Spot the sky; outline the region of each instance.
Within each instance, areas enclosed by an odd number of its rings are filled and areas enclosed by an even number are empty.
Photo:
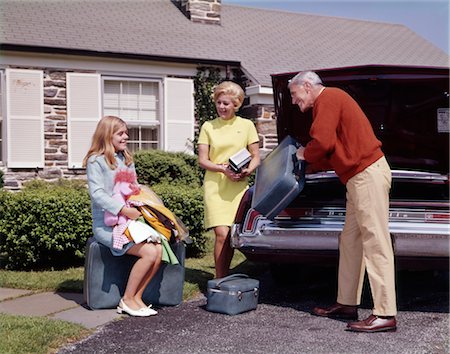
[[[307,13],[322,15],[400,24],[403,24],[444,51],[449,55],[449,28],[450,6],[448,0],[355,0],[351,1],[337,0],[280,0],[276,1],[266,0],[222,0],[222,4],[237,5],[249,7],[273,9],[285,11]]]

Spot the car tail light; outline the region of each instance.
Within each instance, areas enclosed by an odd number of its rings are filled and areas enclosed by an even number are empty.
[[[425,213],[425,221],[429,222],[448,223],[450,219],[450,213],[438,212],[427,212],[429,213]]]
[[[261,216],[261,214],[255,210],[254,209],[250,209],[247,214],[245,226],[244,224],[244,232],[254,232],[254,230],[256,226],[258,220]]]

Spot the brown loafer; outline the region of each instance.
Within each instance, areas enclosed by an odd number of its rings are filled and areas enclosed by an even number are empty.
[[[373,332],[396,331],[397,325],[396,318],[392,316],[388,317],[380,317],[375,315],[371,315],[364,320],[356,322],[352,322],[348,323],[347,328],[348,331],[363,332],[369,333]]]
[[[340,319],[357,320],[358,316],[357,311],[357,306],[344,305],[337,303],[331,306],[326,308],[316,307],[312,310],[312,315],[331,318]]]

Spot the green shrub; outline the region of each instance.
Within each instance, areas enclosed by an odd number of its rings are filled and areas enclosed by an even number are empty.
[[[0,254],[6,255],[3,261],[7,269],[32,269],[59,268],[82,264],[84,256],[84,250],[87,238],[91,235],[92,225],[89,196],[86,189],[64,188],[59,187],[53,188],[44,183],[39,189],[36,185],[28,189],[15,193],[0,191]]]
[[[206,239],[204,235],[203,217],[204,213],[203,202],[203,192],[201,187],[176,184],[169,184],[166,183],[162,184],[153,185],[152,188],[157,195],[162,199],[166,207],[178,216],[183,222],[189,230],[189,235],[193,242],[187,246],[187,257],[196,257],[202,255],[206,248]]]
[[[179,153],[164,152],[159,150],[148,150],[144,151],[140,151],[134,154],[135,164],[139,182],[151,186],[155,184],[166,183],[177,183],[187,185],[199,186],[201,184],[202,174],[199,167],[197,166],[196,157],[185,154]]]

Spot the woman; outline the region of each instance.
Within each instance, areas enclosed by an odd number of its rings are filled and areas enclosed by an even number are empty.
[[[220,278],[228,275],[230,265],[233,255],[233,250],[230,245],[229,232],[241,199],[248,186],[247,176],[254,172],[260,162],[258,134],[254,125],[250,120],[236,116],[236,112],[242,105],[244,98],[244,93],[241,87],[233,82],[225,81],[215,88],[213,97],[218,115],[216,119],[204,123],[201,128],[198,144],[199,165],[206,170],[204,182],[205,224],[206,228],[213,228],[215,235],[214,255],[216,278]],[[233,172],[228,166],[229,158],[243,148],[247,148],[251,155],[251,160],[248,166],[239,173]]]
[[[105,116],[99,122],[94,133],[91,146],[82,164],[87,168],[87,176],[91,203],[94,239],[109,248],[114,256],[120,256],[127,254],[138,257],[130,273],[124,295],[117,307],[117,313],[125,312],[132,316],[144,317],[158,314],[155,310],[145,304],[142,299],[143,292],[160,266],[162,255],[162,248],[160,243],[142,243],[136,244],[131,241],[119,246],[113,240],[113,227],[105,225],[105,211],[115,215],[120,215],[134,220],[142,215],[137,208],[127,206],[125,203],[113,198],[113,189],[115,177],[118,172],[127,171],[135,172],[132,156],[127,148],[128,134],[126,123],[120,118],[113,116]]]

